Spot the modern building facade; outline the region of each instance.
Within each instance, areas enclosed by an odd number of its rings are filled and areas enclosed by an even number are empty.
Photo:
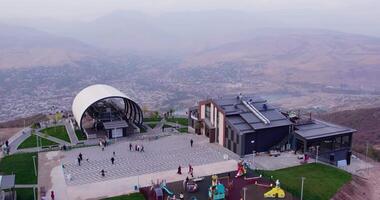
[[[115,88],[107,85],[97,84],[88,87],[79,92],[74,99],[72,107],[73,116],[78,126],[87,136],[89,138],[103,137],[114,138],[126,136],[131,133],[140,132],[140,127],[143,121],[143,113],[139,105],[129,97]]]
[[[331,164],[338,165],[349,165],[351,161],[352,136],[356,130],[346,127],[326,122],[321,120],[308,118],[294,121],[295,123],[293,143],[296,150],[310,153],[314,158],[318,157],[318,159]]]
[[[262,98],[252,95],[237,95],[235,96],[227,96],[200,101],[197,106],[190,108],[188,113],[189,127],[189,131],[201,135],[208,137],[210,143],[217,143],[237,154],[242,156],[256,152],[266,152],[272,150],[280,150],[278,151],[293,150],[309,154],[312,156],[317,156],[317,148],[319,159],[339,166],[340,161],[345,161],[350,164],[352,140],[352,135],[356,130],[326,122],[309,118],[305,120],[298,116],[290,116],[286,113],[281,112]]]
[[[260,152],[268,151],[275,148],[278,149],[285,148],[288,143],[288,136],[292,126],[292,122],[278,111],[277,109],[267,103],[267,101],[255,96],[245,96],[239,95],[237,96],[229,96],[206,100],[200,102],[197,108],[195,107],[189,110],[189,118],[190,130],[198,134],[204,135],[209,138],[211,143],[215,142],[229,149],[239,155],[252,154],[253,151]]]

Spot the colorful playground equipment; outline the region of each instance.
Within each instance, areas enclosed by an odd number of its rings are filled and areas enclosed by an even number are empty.
[[[212,177],[212,181],[211,185],[209,189],[209,199],[212,200],[220,200],[225,199],[225,186],[218,181],[218,177],[217,175],[213,175]]]
[[[276,180],[276,186],[264,194],[264,198],[285,198],[285,192],[284,190],[280,188],[280,184],[279,180]]]
[[[185,191],[192,193],[198,191],[198,185],[194,180],[190,179],[188,180],[184,180],[183,183],[183,187]]]
[[[160,188],[168,194],[168,196],[172,196],[175,194],[168,188],[167,187],[166,182],[167,181],[163,180],[160,185]]]
[[[237,173],[235,177],[236,178],[243,176],[245,176],[247,172],[247,167],[245,163],[241,160],[242,161],[239,161],[237,166],[238,170],[237,168]]]
[[[166,181],[164,180],[163,179],[160,183],[158,179],[156,183],[155,184],[153,180],[152,182],[151,189],[150,189],[152,194],[155,200],[164,200],[164,192],[168,195],[166,196],[173,197],[174,195],[174,194],[166,185]]]

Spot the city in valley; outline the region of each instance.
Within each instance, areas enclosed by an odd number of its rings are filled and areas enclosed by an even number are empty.
[[[253,199],[336,200],[379,199],[379,180],[380,136],[378,132],[380,116],[380,30],[377,25],[379,3],[371,0],[330,2],[325,0],[302,2],[294,0],[274,1],[167,1],[59,1],[32,0],[15,1],[3,0],[0,12],[0,200],[85,200],[89,199],[114,200],[244,200]]]

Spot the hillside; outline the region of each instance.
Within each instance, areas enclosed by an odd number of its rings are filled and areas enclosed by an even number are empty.
[[[90,46],[76,40],[65,37],[61,37],[31,28],[17,26],[13,26],[4,24],[0,24],[0,69],[45,66],[61,66],[65,64],[71,64],[78,61],[97,58],[101,54],[97,50]]]
[[[352,110],[348,110],[325,114],[318,116],[322,119],[353,128],[357,130],[353,137],[353,144],[354,150],[365,154],[366,142],[370,143],[369,144],[369,155],[377,160],[380,160],[380,123],[379,125],[380,117],[380,108],[378,107],[376,108],[360,109]]]

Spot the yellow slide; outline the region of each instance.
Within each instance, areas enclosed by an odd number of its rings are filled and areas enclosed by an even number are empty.
[[[285,198],[285,194],[284,190],[277,186],[273,188],[269,191],[264,194],[264,197],[267,198]]]

